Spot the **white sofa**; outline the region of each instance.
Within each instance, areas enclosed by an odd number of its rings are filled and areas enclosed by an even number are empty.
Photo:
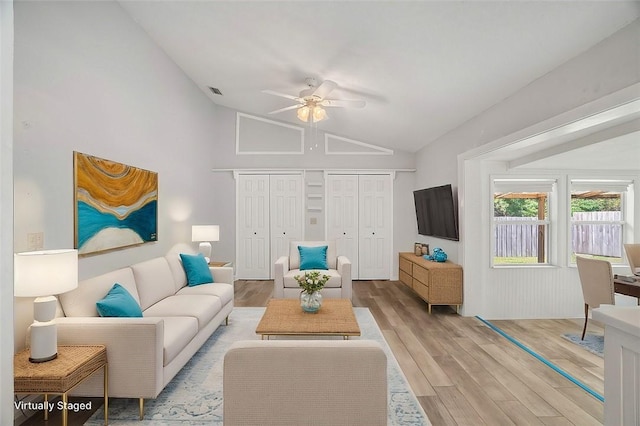
[[[139,398],[141,419],[143,416],[144,398],[155,398],[196,352],[222,322],[226,321],[234,306],[233,269],[228,267],[211,267],[214,283],[188,287],[185,273],[178,252],[125,267],[93,278],[81,281],[77,289],[60,295],[59,300],[64,315],[57,318],[59,344],[105,344],[107,348],[109,397]],[[115,282],[124,286],[139,304],[143,312],[143,318],[105,318],[98,315],[95,303],[105,296]],[[74,391],[74,395],[89,396],[101,396],[103,391],[102,374],[95,373]]]
[[[330,278],[321,292],[323,297],[352,299],[352,290],[351,263],[346,256],[337,256],[335,242],[333,241],[291,241],[288,256],[282,256],[275,262],[274,269],[274,287],[273,298],[298,298],[301,290],[299,285],[294,276],[301,275],[306,271],[300,271],[300,258],[298,246],[316,247],[327,245],[327,258],[328,270],[319,270],[324,274],[328,274]]]
[[[234,343],[225,355],[223,381],[224,424],[228,426],[340,425],[365,426],[387,425],[387,362],[385,353],[377,342],[369,340],[253,340]]]

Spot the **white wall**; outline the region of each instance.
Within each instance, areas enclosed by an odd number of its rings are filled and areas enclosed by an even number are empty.
[[[640,82],[640,21],[636,21],[592,48],[530,84],[500,103],[447,134],[418,152],[416,188],[450,183],[461,188],[461,212],[467,207],[479,206],[490,194],[487,182],[487,171],[482,164],[471,165],[463,172],[458,170],[458,156],[468,151],[585,105]],[[462,230],[460,243],[445,244],[451,249],[450,258],[462,262],[465,272],[464,290],[465,304],[462,311],[465,315],[485,315],[495,318],[523,318],[579,316],[582,311],[574,308],[581,303],[576,271],[565,267],[533,270],[529,268],[498,272],[489,269],[487,239],[483,238],[482,231],[491,225],[486,212],[475,209],[461,225]],[[558,286],[570,286],[562,298],[557,296]],[[433,245],[444,240],[424,239]],[[578,299],[578,305],[564,302]],[[457,182],[462,174],[465,182]]]
[[[14,251],[27,251],[27,233],[44,232],[44,249],[74,247],[72,151],[77,151],[158,172],[159,176],[158,242],[82,258],[78,264],[81,279],[166,253],[176,243],[190,241],[192,223],[215,223],[214,206],[217,202],[207,185],[216,141],[216,107],[114,2],[17,2],[15,6],[15,126],[14,167]],[[24,333],[31,320],[31,302],[27,299],[16,299],[15,343],[17,348],[24,347]]]
[[[13,212],[12,208],[13,178],[12,174],[13,128],[13,34],[14,27],[13,18],[13,2],[3,1],[0,5],[0,312],[2,312],[2,321],[0,321],[0,333],[3,343],[0,349],[0,424],[13,424],[13,340],[9,338],[13,333]]]

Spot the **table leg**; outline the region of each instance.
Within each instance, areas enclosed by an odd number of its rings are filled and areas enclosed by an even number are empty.
[[[68,422],[68,410],[67,412],[68,398],[67,393],[63,393],[62,395],[63,403],[62,420],[62,424],[63,426],[67,426]]]
[[[48,412],[49,414],[48,405],[48,394],[45,393],[44,396],[44,420],[47,421],[48,419]]]
[[[104,368],[104,422],[105,426],[108,425],[108,364],[105,363]]]

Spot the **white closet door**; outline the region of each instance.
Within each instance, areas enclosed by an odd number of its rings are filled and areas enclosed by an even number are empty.
[[[358,175],[328,175],[325,183],[326,187],[327,212],[326,223],[326,232],[328,240],[333,240],[336,242],[337,254],[346,256],[352,262],[352,279],[358,279],[358,273],[359,269],[358,260]]]
[[[281,256],[289,254],[289,242],[303,239],[303,217],[304,212],[303,207],[303,182],[302,175],[270,175],[270,213],[271,235],[271,255],[270,266],[271,276],[273,279],[274,274],[273,270],[275,261]]]
[[[389,175],[359,175],[359,198],[359,279],[390,279],[390,256],[392,223],[391,222],[391,179]]]
[[[237,202],[237,222],[238,242],[237,265],[237,277],[244,279],[269,279],[270,275],[269,238],[269,175],[238,175]]]

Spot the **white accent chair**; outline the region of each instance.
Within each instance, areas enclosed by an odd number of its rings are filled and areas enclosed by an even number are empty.
[[[328,270],[320,270],[320,272],[331,276],[321,293],[326,298],[342,298],[351,300],[352,296],[351,262],[346,256],[337,256],[335,242],[333,241],[291,241],[289,249],[289,256],[282,256],[275,262],[274,273],[274,287],[273,298],[298,298],[301,291],[299,284],[294,277],[305,272],[300,270],[300,259],[298,246],[314,247],[327,245],[327,258]]]

